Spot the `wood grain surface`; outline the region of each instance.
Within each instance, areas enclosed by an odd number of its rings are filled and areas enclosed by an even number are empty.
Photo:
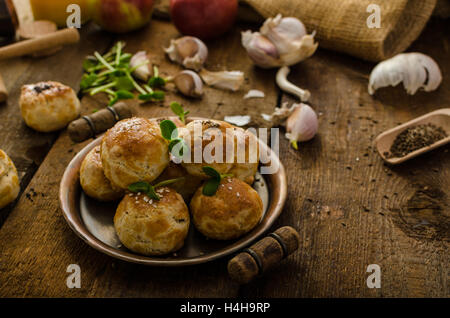
[[[21,84],[44,79],[60,80],[76,88],[81,74],[81,63],[83,56],[95,50],[103,51],[117,39],[93,29],[86,30],[81,45],[44,60],[13,60],[0,66],[11,95],[7,106],[0,106],[0,147],[9,152],[20,171],[24,192],[0,229],[0,297],[238,297],[450,297],[449,286],[450,163],[448,146],[394,168],[384,165],[372,146],[374,139],[382,131],[430,111],[447,106],[450,102],[450,82],[445,74],[450,74],[449,39],[444,30],[448,29],[449,22],[440,20],[431,23],[411,49],[431,55],[440,65],[445,79],[437,91],[430,93],[419,92],[415,97],[407,96],[402,88],[382,89],[373,98],[367,94],[368,75],[374,65],[326,50],[319,50],[312,58],[293,68],[290,80],[312,92],[311,105],[319,113],[320,133],[312,142],[300,144],[300,151],[293,150],[281,135],[280,157],[288,173],[289,195],[285,209],[273,229],[289,224],[299,231],[302,239],[301,248],[276,268],[248,285],[239,286],[227,277],[227,258],[201,265],[181,268],[153,268],[117,261],[90,248],[70,230],[61,213],[58,200],[59,183],[66,166],[73,157],[88,141],[74,146],[65,131],[52,135],[37,134],[25,127],[16,108]],[[240,45],[240,26],[224,38],[208,44],[210,55],[207,67],[212,70],[243,70],[246,74],[246,86],[237,94],[208,88],[203,100],[187,100],[170,91],[164,103],[141,105],[134,101],[129,103],[140,116],[159,116],[169,114],[168,104],[174,100],[182,102],[192,115],[220,119],[224,116],[248,113],[257,118],[259,113],[269,113],[283,101],[293,102],[291,97],[280,94],[274,83],[275,71],[255,69]],[[167,60],[161,48],[179,34],[170,23],[154,20],[147,28],[121,38],[127,42],[127,51],[148,50],[163,74],[173,74],[182,69]],[[382,281],[380,289],[368,289],[366,283],[368,264],[380,264]],[[68,289],[66,285],[68,264],[78,264],[81,268],[81,289]],[[104,96],[82,98],[83,114],[89,114],[94,109],[104,107],[106,100]],[[251,88],[261,89],[267,94],[265,99],[243,100],[242,96]],[[28,148],[38,146],[35,157],[27,154]]]

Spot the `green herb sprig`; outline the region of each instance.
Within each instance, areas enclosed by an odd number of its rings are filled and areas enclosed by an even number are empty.
[[[204,166],[206,167],[202,167],[203,172],[207,175],[211,177],[210,179],[206,181],[203,187],[202,193],[206,196],[214,196],[216,193],[221,182],[224,178],[231,177],[234,175],[230,174],[221,174],[216,170],[213,168],[209,166]]]
[[[166,180],[159,183],[155,185],[151,185],[150,183],[144,181],[140,182],[134,183],[128,186],[128,189],[130,192],[137,193],[141,192],[145,194],[150,198],[159,202],[160,198],[156,191],[157,188],[165,186],[184,180],[184,177],[181,177],[181,178]]]
[[[177,145],[181,143],[181,147],[180,152],[172,154],[178,158],[182,158],[184,153],[188,150],[187,146],[182,138],[179,138],[178,134],[178,130],[174,122],[170,120],[165,120],[160,123],[160,127],[161,133],[164,139],[166,139],[169,143],[169,151],[172,153],[173,148]]]
[[[84,74],[80,84],[81,91],[86,94],[95,95],[102,92],[109,95],[109,106],[114,105],[117,101],[127,99],[133,99],[135,96],[134,92],[137,91],[139,94],[139,99],[145,101],[164,100],[165,96],[164,92],[160,91],[155,91],[147,84],[141,85],[133,78],[132,74],[136,67],[131,67],[130,62],[132,55],[124,52],[125,42],[117,42],[105,55],[95,52],[93,56],[88,56],[83,63]]]
[[[187,111],[184,111],[183,107],[177,102],[172,102],[170,105],[170,107],[173,113],[178,116],[181,121],[185,124],[186,115],[187,115],[191,112]]]

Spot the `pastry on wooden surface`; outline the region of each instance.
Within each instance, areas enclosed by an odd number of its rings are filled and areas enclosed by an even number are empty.
[[[80,103],[73,89],[60,83],[51,81],[47,81],[23,86],[21,92],[19,103],[22,116],[27,126],[35,130],[42,132],[50,132],[60,130],[80,115]]]
[[[1,209],[16,199],[20,191],[19,179],[15,165],[9,157],[4,151],[0,149],[0,209]]]

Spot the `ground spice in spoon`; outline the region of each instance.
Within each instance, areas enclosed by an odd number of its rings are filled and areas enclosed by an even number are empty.
[[[438,127],[433,124],[429,123],[410,127],[399,134],[395,139],[390,149],[390,153],[383,153],[388,158],[396,158],[403,157],[414,151],[424,147],[429,146],[442,139],[446,138],[447,134],[442,127]]]

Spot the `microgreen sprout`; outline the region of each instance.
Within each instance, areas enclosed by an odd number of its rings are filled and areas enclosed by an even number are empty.
[[[162,100],[166,97],[163,91],[153,91],[150,85],[145,84],[143,88],[131,75],[136,67],[131,67],[130,62],[132,55],[124,52],[125,42],[117,42],[110,51],[103,55],[96,51],[93,56],[88,56],[83,63],[83,68],[85,72],[81,81],[80,86],[82,93],[88,93],[91,95],[95,95],[99,93],[106,93],[109,97],[109,106],[114,105],[118,100],[135,98],[133,92],[136,90],[139,94],[139,99],[146,101]],[[161,83],[158,70],[155,67],[156,75],[155,83]]]
[[[184,111],[183,107],[177,102],[172,102],[170,105],[170,107],[173,113],[178,116],[181,121],[185,124],[185,119],[187,114],[188,116],[189,112],[190,111]]]
[[[178,130],[176,126],[173,121],[169,120],[165,120],[160,123],[160,127],[161,133],[164,139],[166,139],[169,143],[169,150],[174,156],[178,158],[182,158],[184,153],[187,149],[187,146],[182,138],[179,138],[178,134]],[[173,153],[173,148],[177,145],[178,145],[179,143],[181,147],[178,152]]]

